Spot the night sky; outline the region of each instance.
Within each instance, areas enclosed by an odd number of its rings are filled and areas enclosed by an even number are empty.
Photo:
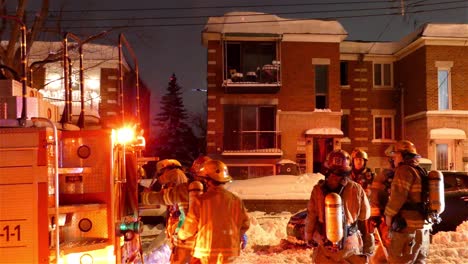
[[[202,112],[205,101],[206,93],[193,90],[206,88],[206,50],[201,43],[201,32],[209,16],[220,16],[229,11],[250,11],[271,13],[286,18],[305,18],[338,20],[348,32],[348,40],[383,41],[397,41],[427,22],[468,23],[468,1],[464,0],[337,0],[239,0],[235,1],[217,0],[204,0],[200,1],[180,0],[167,1],[159,0],[135,0],[131,1],[117,0],[50,0],[51,4],[49,21],[46,26],[52,29],[57,23],[53,21],[60,15],[56,12],[63,6],[62,23],[64,30],[80,36],[86,37],[111,28],[121,27],[95,43],[118,45],[118,34],[122,32],[136,53],[139,62],[140,76],[152,90],[153,112],[157,111],[160,98],[164,93],[171,74],[175,73],[184,92],[184,103],[189,112]],[[56,33],[42,33],[39,40],[61,41]],[[40,0],[29,0],[28,11],[37,11]],[[405,16],[399,15],[401,1],[407,6]],[[8,5],[15,5],[16,1],[8,0]]]

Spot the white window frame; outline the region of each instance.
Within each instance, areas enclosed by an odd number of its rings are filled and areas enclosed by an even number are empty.
[[[371,111],[373,126],[373,137],[372,142],[394,142],[395,140],[395,110],[379,109],[374,109]],[[376,136],[376,119],[378,118],[382,118],[382,119],[386,118],[390,118],[391,120],[391,138],[381,138],[377,139]],[[384,133],[385,129],[383,127],[382,133]]]
[[[375,61],[374,63],[373,61],[372,69],[373,87],[376,88],[386,88],[393,87],[393,64],[392,62],[384,61]],[[375,75],[375,67],[376,65],[380,65],[381,72],[381,76],[382,84],[378,85],[376,84]],[[390,84],[386,85],[383,83],[385,83],[384,76],[385,78],[384,69],[384,65],[390,65]]]
[[[438,80],[437,83],[437,90],[438,106],[438,110],[440,111],[451,110],[452,108],[452,98],[451,79],[451,68],[445,67],[438,67],[437,70],[437,81],[439,78],[439,73],[442,71],[446,71],[447,73],[447,81],[446,79],[447,85],[447,93],[448,107],[447,109],[443,109],[442,110],[439,96],[440,90],[440,85]]]

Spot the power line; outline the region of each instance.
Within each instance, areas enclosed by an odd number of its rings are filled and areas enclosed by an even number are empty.
[[[208,18],[213,16],[211,15],[204,15],[202,16],[172,16],[132,17],[105,18],[80,18],[60,19],[50,18],[47,20],[51,22],[58,21],[64,22],[81,21],[121,21],[130,20],[134,21],[149,20],[178,19],[195,19]],[[278,12],[275,12],[276,15],[287,15],[310,14],[323,14],[328,13],[351,12],[371,11],[384,10],[390,10],[400,9],[400,7],[388,6],[386,7],[362,8],[334,10],[307,11]],[[409,4],[412,8],[432,6],[434,5],[449,4],[465,2],[465,0],[455,0],[453,1],[447,1],[443,3],[436,3],[418,4],[423,1],[419,1],[413,4]],[[230,15],[225,17],[236,17],[240,16],[245,17],[252,17],[265,16],[270,14],[246,14],[240,15]]]
[[[213,17],[210,15],[205,15],[203,16],[178,16],[180,17],[173,16],[153,17],[119,18],[88,18],[66,19],[54,19],[51,21],[100,21],[105,20],[109,21],[130,20],[148,20],[171,19],[191,19],[195,18],[199,19],[202,18],[206,18]],[[380,10],[391,9],[399,9],[399,7],[383,7],[379,8],[370,8],[352,9],[334,10],[312,11],[305,11],[283,12],[275,12],[275,15],[282,15],[301,14],[328,13],[345,12],[368,11]],[[251,17],[268,16],[271,14],[245,14],[243,15],[228,15],[224,17]]]
[[[305,18],[289,19],[280,21],[274,20],[251,21],[235,22],[211,23],[183,23],[161,24],[153,24],[131,25],[114,25],[92,26],[86,26],[82,25],[78,26],[63,26],[68,29],[83,29],[112,28],[136,28],[159,27],[170,27],[193,26],[216,25],[239,24],[272,23],[270,22],[280,23],[284,23],[298,21],[304,21],[320,19],[323,20],[331,20],[344,19],[361,18],[381,16],[388,16],[401,15],[400,12],[395,12],[391,13],[368,14],[364,15],[351,15],[326,17],[314,18]],[[428,13],[432,12],[454,10],[461,8],[465,6],[458,6],[454,7],[451,7],[434,9],[422,10],[407,11],[406,14],[411,14]]]
[[[137,8],[115,9],[100,9],[66,10],[50,10],[49,13],[70,13],[93,12],[118,12],[141,11],[156,11],[179,10],[187,10],[210,9],[219,9],[234,8],[238,8],[275,7],[286,7],[303,6],[338,5],[361,4],[375,4],[388,3],[388,0],[381,0],[379,1],[375,0],[370,1],[364,1],[342,2],[333,2],[311,3],[300,3],[278,4],[238,5],[233,5],[229,6],[225,5],[219,6],[209,6],[187,7],[170,7],[148,8]]]

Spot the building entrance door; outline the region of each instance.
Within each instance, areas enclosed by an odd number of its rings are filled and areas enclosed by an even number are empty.
[[[323,172],[323,165],[326,159],[328,154],[333,150],[333,138],[314,138],[313,141],[313,171],[314,173]]]

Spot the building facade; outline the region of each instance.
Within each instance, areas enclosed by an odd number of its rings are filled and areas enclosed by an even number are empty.
[[[334,149],[341,148],[350,152],[357,147],[366,150],[370,157],[368,165],[377,171],[389,165],[383,151],[390,145],[401,138],[412,140],[423,157],[430,159],[434,169],[447,170],[468,170],[468,145],[466,138],[468,127],[468,104],[461,94],[468,92],[467,72],[468,68],[468,25],[451,25],[429,24],[398,42],[387,43],[346,41],[347,32],[338,22],[314,20],[289,21],[273,15],[258,13],[234,12],[221,17],[210,18],[202,34],[203,42],[207,49],[207,155],[224,160],[235,178],[241,179],[282,173],[279,164],[283,160],[290,160],[297,163],[305,173],[320,172],[328,153]]]

